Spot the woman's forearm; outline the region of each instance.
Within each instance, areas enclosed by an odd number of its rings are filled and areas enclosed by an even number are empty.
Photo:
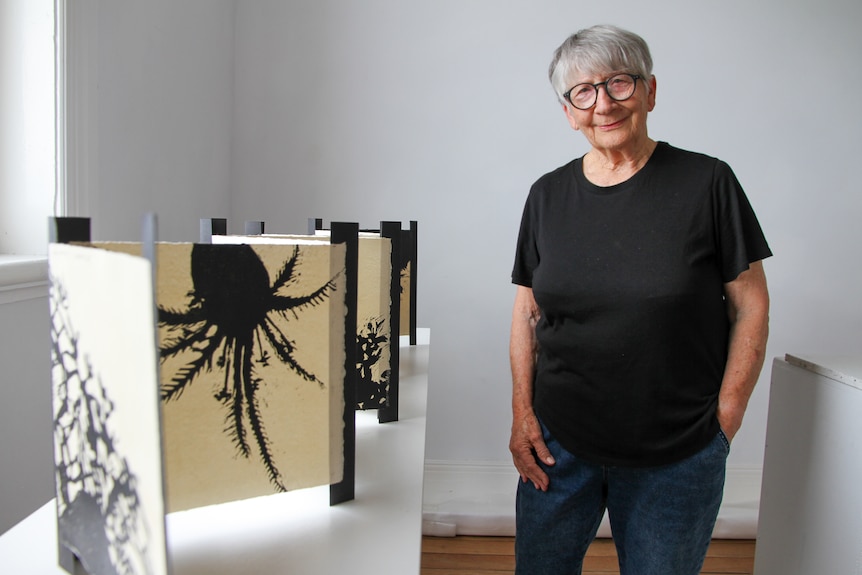
[[[765,276],[760,262],[756,262],[736,280],[726,285],[729,313],[732,324],[729,342],[728,356],[720,392],[717,417],[722,428],[729,440],[733,438],[741,426],[745,411],[760,374],[764,362],[768,332],[769,299]]]
[[[537,305],[529,288],[519,286],[513,310],[509,352],[513,386],[512,404],[513,414],[518,414],[526,410],[532,411],[533,380],[535,371],[536,356],[538,347],[536,338],[535,329],[540,313]]]

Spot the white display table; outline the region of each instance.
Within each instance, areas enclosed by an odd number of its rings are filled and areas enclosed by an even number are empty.
[[[776,359],[773,364],[755,566],[755,575],[806,575],[823,574],[848,575],[862,573],[862,403],[862,358],[788,355],[785,359]]]
[[[408,346],[402,336],[400,350],[400,416],[398,422],[378,424],[376,411],[357,412],[355,500],[329,507],[329,486],[325,486],[170,514],[167,518],[168,541],[173,575],[324,575],[337,573],[418,575],[421,550],[421,524],[428,365],[430,329],[419,329],[417,346]],[[53,499],[0,537],[0,572],[21,575],[61,575],[66,572],[57,566],[56,508]]]

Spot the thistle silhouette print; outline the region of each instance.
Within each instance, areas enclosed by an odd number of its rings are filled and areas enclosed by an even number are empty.
[[[95,574],[140,575],[152,573],[153,569],[148,558],[149,532],[142,510],[137,485],[138,481],[127,460],[118,449],[117,441],[111,429],[111,421],[114,405],[88,357],[80,352],[77,335],[70,320],[66,294],[61,282],[52,276],[50,280],[50,314],[51,322],[55,468],[59,538],[61,542],[75,552],[90,572]]]
[[[361,410],[368,409],[375,409],[387,406],[390,375],[390,369],[383,370],[383,363],[384,353],[388,354],[389,346],[389,338],[387,337],[386,320],[380,317],[367,319],[357,333],[357,343],[358,355],[357,408]]]
[[[260,402],[257,393],[263,381],[256,373],[256,366],[263,367],[277,361],[306,381],[325,387],[323,381],[301,365],[295,357],[296,345],[283,328],[291,318],[298,320],[300,311],[322,304],[336,288],[337,275],[309,293],[299,296],[285,295],[285,288],[300,282],[300,251],[297,245],[271,284],[267,269],[250,245],[222,245],[194,244],[191,253],[191,274],[193,288],[187,295],[187,308],[180,310],[159,306],[158,315],[163,335],[160,350],[162,365],[169,358],[189,355],[190,359],[161,385],[162,402],[178,400],[186,388],[203,372],[223,372],[223,383],[213,395],[227,410],[225,431],[242,457],[251,458],[253,440],[271,483],[280,491],[286,491],[282,475],[276,465],[262,416]]]

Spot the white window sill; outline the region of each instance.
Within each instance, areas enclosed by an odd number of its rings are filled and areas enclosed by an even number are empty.
[[[47,256],[32,256],[0,255],[0,304],[39,298],[47,296],[48,273]]]

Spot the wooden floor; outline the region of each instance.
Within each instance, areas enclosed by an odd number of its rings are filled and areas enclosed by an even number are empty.
[[[514,574],[514,539],[510,537],[478,537],[460,536],[452,538],[423,536],[422,544],[421,575],[495,575]],[[712,540],[701,575],[751,575],[753,571],[755,542],[748,540]],[[619,575],[616,552],[611,539],[598,539],[592,544],[585,560],[583,575]]]

